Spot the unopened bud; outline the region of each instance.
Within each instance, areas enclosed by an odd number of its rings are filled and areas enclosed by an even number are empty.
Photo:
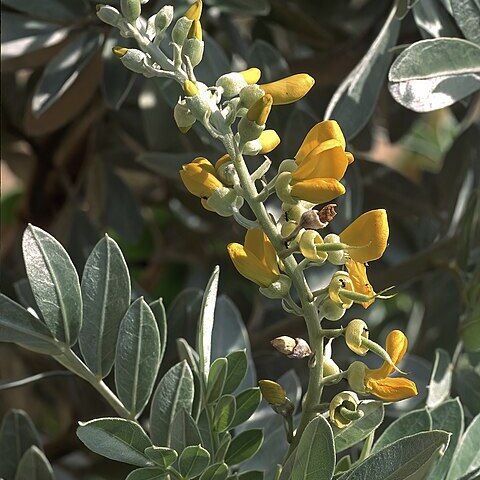
[[[184,43],[182,50],[182,54],[188,57],[192,66],[193,67],[197,66],[201,61],[203,57],[204,49],[204,42],[195,38],[187,38]]]
[[[177,103],[174,108],[174,119],[179,129],[182,133],[187,133],[196,121],[195,117],[193,115],[188,108],[185,103]]]
[[[123,47],[115,47],[112,49],[114,54],[118,57],[125,67],[136,73],[142,74],[146,76],[153,76],[152,69],[146,65],[147,55],[140,50],[131,48],[128,49]]]
[[[329,408],[329,419],[335,426],[341,429],[345,428],[350,425],[353,421],[363,417],[363,411],[359,410],[358,407],[360,402],[355,392],[345,391],[338,394],[331,400]]]
[[[187,79],[184,83],[183,89],[184,89],[185,94],[191,97],[195,96],[199,94],[199,90],[197,86],[191,81]]]
[[[169,5],[165,5],[158,13],[152,16],[148,19],[146,31],[146,35],[151,41],[156,39],[156,44],[159,44],[166,30],[172,21],[174,13],[173,7]]]
[[[199,20],[201,16],[203,4],[202,5],[202,0],[196,0],[194,4],[190,6],[184,15],[185,17],[191,20]]]
[[[175,24],[172,30],[172,39],[173,43],[178,44],[176,45],[182,46],[186,39],[189,31],[193,22],[194,21],[184,16],[179,18]]]
[[[121,11],[126,20],[131,23],[135,22],[139,17],[141,13],[141,5],[140,0],[120,0],[120,5]]]
[[[254,103],[264,96],[265,92],[257,85],[247,85],[240,91],[239,95],[242,103],[246,108],[250,108]]]
[[[276,148],[279,144],[281,140],[277,133],[273,130],[264,130],[258,139],[249,141],[245,143],[242,154],[249,155],[266,154],[270,152]]]
[[[122,16],[119,11],[115,8],[111,6],[107,5],[98,4],[96,7],[96,13],[98,18],[105,23],[112,26],[117,27],[122,20],[123,20]]]
[[[254,122],[258,125],[265,125],[273,104],[273,98],[271,95],[267,94],[257,101],[248,111],[246,116],[250,121]]]
[[[308,357],[312,354],[311,350],[308,344],[304,339],[298,338],[294,338],[286,336],[280,336],[271,341],[272,346],[281,353],[285,355],[289,358],[300,359]]]
[[[368,348],[362,345],[362,340],[368,339],[369,333],[367,325],[363,320],[359,319],[355,319],[350,321],[345,330],[345,341],[348,347],[355,353],[363,357],[368,352]]]
[[[202,41],[202,29],[201,24],[199,20],[194,20],[191,26],[187,35],[188,40],[189,39],[193,39],[194,38],[200,41]]]
[[[239,196],[232,188],[222,187],[214,190],[206,202],[211,210],[216,212],[219,216],[227,217],[231,216],[243,206],[244,201],[243,197]]]
[[[294,406],[287,396],[284,388],[276,382],[269,380],[260,380],[258,384],[263,397],[275,412],[285,417],[291,416],[294,410]]]

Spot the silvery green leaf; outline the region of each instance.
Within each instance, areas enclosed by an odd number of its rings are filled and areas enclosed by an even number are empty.
[[[1,0],[2,4],[24,13],[49,20],[49,21],[78,22],[82,16],[87,15],[91,11],[87,1],[83,0],[43,0],[39,2],[35,0]]]
[[[161,363],[163,359],[166,348],[167,342],[167,329],[166,314],[165,309],[162,298],[160,298],[149,304],[149,306],[153,313],[156,320],[159,332],[160,344],[160,354],[159,363]]]
[[[454,379],[455,383],[455,388],[460,397],[463,406],[472,416],[480,413],[480,375],[473,367],[466,367],[468,368],[463,368],[456,371]]]
[[[210,459],[210,455],[208,451],[198,444],[194,446],[189,446],[185,448],[179,458],[178,464],[180,473],[186,478],[193,478],[202,474],[208,466]]]
[[[480,415],[477,415],[472,421],[462,438],[453,457],[450,469],[447,476],[447,480],[455,480],[474,471],[480,467],[480,451],[478,443],[480,436]]]
[[[145,449],[153,445],[147,435],[139,424],[133,421],[120,418],[100,418],[85,422],[80,422],[77,431],[77,435],[84,444],[92,451],[107,458],[121,462],[139,466],[149,466],[151,463],[144,453]]]
[[[199,355],[199,367],[200,373],[204,376],[205,382],[209,376],[211,352],[212,336],[214,321],[215,308],[217,297],[219,273],[219,267],[216,266],[206,286],[202,302],[198,326],[197,337],[197,351]],[[226,367],[225,374],[226,376]]]
[[[436,349],[435,354],[435,358],[430,381],[428,387],[428,394],[426,402],[427,407],[434,408],[438,406],[450,397],[450,393],[452,381],[452,375],[453,367],[450,356],[444,349]]]
[[[92,59],[98,50],[102,36],[94,31],[86,30],[81,33],[73,39],[58,53],[52,58],[44,70],[36,86],[32,101],[32,111],[35,117],[39,117],[55,103],[70,87],[75,81],[81,72]]]
[[[337,453],[349,448],[364,439],[373,431],[378,427],[383,420],[384,414],[384,410],[383,403],[378,401],[369,401],[367,402],[362,402],[359,409],[364,412],[363,417],[353,422],[347,427],[343,429],[339,429],[334,426],[332,427],[335,439],[335,449]]]
[[[454,21],[443,3],[438,0],[422,0],[417,2],[416,2],[412,10],[414,19],[420,32],[424,38],[453,37],[458,37],[460,32],[456,26]]]
[[[428,477],[429,480],[436,480],[443,479],[447,473],[459,442],[464,430],[464,415],[462,406],[458,398],[445,402],[434,409],[430,411],[432,419],[432,429],[448,431],[451,435],[448,446],[443,455]]]
[[[2,61],[21,56],[29,52],[32,52],[58,44],[66,38],[69,32],[69,28],[55,24],[34,20],[28,17],[6,11],[2,11],[2,40],[1,57]]]
[[[333,475],[335,467],[335,450],[333,433],[329,423],[324,417],[320,415],[309,422],[302,435],[296,451],[292,474],[292,480],[311,480],[315,479],[330,480]]]
[[[480,475],[480,468],[478,468],[474,470],[458,479],[456,480],[478,480],[478,479]]]
[[[335,119],[342,125],[342,129],[347,139],[355,137],[367,123],[375,109],[380,91],[384,84],[393,54],[390,50],[396,45],[401,23],[395,15],[397,7],[394,6],[377,37],[365,55],[343,82],[339,86],[331,99],[324,115],[324,119]]]
[[[187,446],[201,445],[201,436],[198,428],[194,420],[189,413],[182,409],[177,412],[174,418],[171,428],[171,439],[170,444],[173,449],[181,453]]]
[[[364,461],[341,477],[341,480],[364,480],[368,479],[399,480],[423,480],[426,473],[424,469],[425,465],[431,469],[430,461],[432,457],[437,458],[442,449],[448,444],[450,433],[435,430],[430,432],[423,432],[403,438],[384,448]],[[416,477],[416,474],[420,469],[421,475]]]
[[[236,396],[236,409],[235,416],[232,422],[231,427],[237,426],[243,423],[251,417],[254,413],[259,405],[261,401],[261,395],[260,391],[258,387],[253,387],[242,392]]]
[[[192,373],[186,361],[182,361],[170,369],[160,381],[156,389],[152,402],[150,418],[150,429],[152,441],[159,446],[168,446],[170,443],[170,436],[174,418],[178,411],[183,410],[190,412],[192,405],[194,393],[194,386]]]
[[[457,24],[460,28],[466,39],[467,39],[480,45],[480,30],[479,26],[480,22],[480,4],[478,0],[450,0],[454,18]]]
[[[163,469],[156,467],[145,467],[147,468],[142,468],[134,470],[126,477],[126,480],[167,480],[171,478]]]
[[[37,446],[33,445],[26,451],[19,462],[15,477],[15,480],[54,480],[54,476],[52,468],[48,460],[43,452]]]
[[[206,469],[200,478],[200,480],[226,480],[228,475],[228,466],[224,463],[215,463]]]
[[[455,38],[440,38],[431,40],[422,40],[411,45],[400,54],[394,62],[389,73],[389,88],[392,95],[400,104],[417,112],[426,112],[449,106],[474,92],[480,88],[480,46],[466,40]]]
[[[257,452],[261,445],[263,440],[263,433],[261,429],[253,429],[251,430],[247,430],[234,437],[230,444],[226,453],[225,460],[226,463],[231,466],[238,464],[253,456]]]
[[[235,417],[236,409],[236,398],[232,395],[223,395],[219,400],[215,408],[214,415],[213,423],[213,427],[216,432],[223,432],[227,431],[230,427]]]
[[[118,397],[129,411],[133,417],[138,417],[150,399],[160,364],[160,339],[156,320],[150,308],[142,296],[130,306],[120,325],[116,349],[115,364],[115,383]]]
[[[432,429],[432,420],[428,410],[423,409],[410,412],[403,415],[388,426],[375,443],[372,449],[372,454],[375,453],[386,446],[404,437]]]
[[[153,446],[145,449],[145,455],[153,462],[163,468],[166,468],[173,464],[177,460],[178,456],[177,452],[175,450],[165,447],[161,447]]]
[[[59,354],[60,351],[50,331],[44,323],[30,313],[23,307],[4,295],[0,293],[0,341],[20,344],[24,347],[33,351],[52,355]]]
[[[236,390],[243,380],[247,372],[248,364],[246,349],[240,350],[228,354],[226,358],[227,362],[227,373],[223,390],[223,393],[231,393]]]
[[[213,403],[221,396],[225,382],[226,377],[227,373],[227,360],[224,358],[218,358],[212,363],[210,371],[208,375],[207,387],[206,392],[206,398],[208,403]]]
[[[22,245],[25,264],[28,277],[38,307],[47,326],[54,337],[68,345],[75,345],[82,323],[82,302],[80,286],[78,275],[70,258],[61,244],[48,233],[30,224],[24,232]]]
[[[86,364],[91,371],[102,378],[106,377],[112,368],[115,358],[115,350],[120,324],[129,306],[131,292],[129,271],[122,253],[116,242],[107,235],[97,243],[87,260],[82,276],[81,287],[83,303],[83,323],[79,338],[81,352]]]
[[[256,39],[247,51],[246,60],[248,65],[259,68],[262,72],[261,83],[266,83],[277,80],[289,74],[289,69],[288,64],[285,59],[279,51],[269,43],[260,39]]]
[[[17,470],[20,461],[25,452],[32,446],[40,447],[41,445],[39,437],[34,425],[30,418],[23,410],[9,410],[4,416],[0,428],[0,452],[2,453],[0,463],[0,478],[13,479]]]
[[[261,471],[247,471],[237,475],[238,480],[263,480],[264,478],[264,473]]]

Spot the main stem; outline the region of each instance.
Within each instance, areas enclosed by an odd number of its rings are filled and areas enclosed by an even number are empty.
[[[296,446],[306,426],[316,414],[314,407],[320,403],[323,387],[322,383],[323,373],[323,336],[318,311],[314,303],[314,298],[302,271],[297,268],[298,264],[293,255],[289,254],[283,261],[285,273],[289,276],[298,293],[308,332],[310,346],[315,356],[315,360],[310,368],[308,386],[303,404],[301,421],[289,449],[288,457]],[[243,196],[256,218],[277,252],[285,250],[282,238],[266,209],[263,203],[256,200],[258,193],[232,132],[222,138],[224,145],[228,153],[233,160],[239,180],[244,192]]]

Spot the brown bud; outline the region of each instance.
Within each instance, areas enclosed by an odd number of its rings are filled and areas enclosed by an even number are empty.
[[[335,210],[336,204],[329,204],[325,206],[318,212],[318,215],[320,222],[324,223],[328,223],[333,220],[337,213]]]
[[[308,344],[304,339],[298,338],[294,338],[286,336],[278,337],[271,341],[272,346],[278,351],[283,354],[290,358],[296,359],[300,359],[311,356],[312,352]]]

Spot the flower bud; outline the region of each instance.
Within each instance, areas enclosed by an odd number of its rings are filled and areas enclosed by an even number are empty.
[[[270,380],[260,380],[258,384],[263,397],[275,412],[285,417],[291,417],[294,409],[294,406],[286,395],[286,392],[282,386],[275,382]]]
[[[268,298],[273,299],[279,299],[284,297],[289,292],[291,285],[291,280],[287,275],[280,274],[279,278],[275,282],[271,283],[268,287],[260,287],[258,291]]]
[[[329,298],[328,298],[322,303],[321,312],[326,319],[332,321],[337,321],[341,319],[345,313],[346,310],[342,308],[335,303]]]
[[[256,84],[260,78],[261,76],[261,72],[259,68],[253,67],[249,68],[249,69],[239,72],[241,76],[242,76],[248,85]]]
[[[281,353],[285,355],[289,358],[300,359],[310,356],[312,352],[308,344],[304,339],[298,338],[294,338],[286,336],[278,337],[271,341],[272,346]]]
[[[362,339],[368,339],[369,335],[368,327],[364,321],[360,319],[355,319],[350,321],[345,330],[345,341],[348,347],[355,353],[361,356],[365,356],[369,349],[362,345]]]
[[[120,7],[122,14],[128,22],[132,23],[136,21],[139,17],[141,13],[141,5],[140,0],[120,0]]]
[[[188,80],[185,80],[183,88],[186,95],[191,96],[191,97],[196,96],[199,94],[199,90],[197,86],[191,81],[187,79]]]
[[[165,5],[157,14],[151,16],[147,21],[146,34],[151,41],[156,39],[156,44],[159,44],[166,30],[172,21],[174,12],[173,7],[169,5]]]
[[[182,46],[186,39],[193,22],[194,21],[184,16],[178,19],[174,26],[172,30],[172,39],[173,43],[178,44],[176,45]]]
[[[98,18],[105,23],[112,26],[117,27],[122,20],[123,20],[122,16],[118,10],[112,6],[99,4],[96,8],[97,9],[96,13]]]
[[[241,90],[248,85],[243,75],[239,72],[230,72],[232,73],[225,74],[218,78],[215,86],[220,87],[223,89],[223,95],[228,98],[238,95]]]
[[[146,54],[142,51],[137,49],[120,47],[113,47],[112,51],[121,61],[125,67],[136,73],[139,73],[149,77],[153,76],[152,69],[146,63],[148,58]]]
[[[196,0],[194,4],[191,5],[185,13],[184,16],[189,19],[192,20],[199,20],[201,16],[203,4],[202,5],[202,0]]]
[[[291,188],[290,184],[291,178],[291,173],[287,172],[283,172],[278,175],[275,181],[275,190],[278,197],[282,202],[290,204],[295,204],[295,200],[291,197]]]
[[[179,102],[175,105],[174,110],[174,119],[179,130],[183,133],[187,133],[194,124],[196,120],[195,118],[186,105],[184,101],[183,102]]]
[[[336,375],[340,373],[340,369],[334,360],[330,358],[328,358],[324,356],[323,361],[323,376],[326,377],[332,375]]]
[[[351,307],[354,301],[345,296],[341,294],[347,290],[354,292],[353,284],[347,272],[339,271],[334,274],[330,283],[329,288],[329,296],[332,301],[338,306],[343,309],[347,309]]]
[[[235,211],[239,210],[243,205],[244,201],[243,197],[237,195],[237,194],[232,188],[225,187],[215,189],[209,197],[201,204],[206,203],[210,210],[215,211],[219,216],[228,217],[233,215]]]
[[[347,371],[347,379],[350,386],[355,392],[363,394],[367,393],[365,385],[365,376],[367,367],[364,363],[359,361],[354,361],[349,367]]]
[[[329,408],[329,416],[330,422],[340,429],[342,429],[350,425],[353,421],[362,417],[364,412],[358,409],[358,407],[360,402],[355,392],[345,391],[338,394],[331,400]]]
[[[273,130],[264,130],[258,139],[250,141],[245,143],[243,151],[243,155],[250,155],[265,154],[270,152],[276,148],[280,144],[280,139],[277,133]]]
[[[292,103],[299,100],[304,97],[313,86],[315,81],[309,74],[296,74],[277,81],[266,84],[259,85],[260,89],[264,91],[265,94],[271,94],[275,105],[282,105]]]
[[[257,85],[247,85],[240,91],[239,95],[242,103],[246,108],[250,108],[254,103],[264,96],[265,92]]]
[[[189,58],[192,66],[193,67],[197,66],[201,61],[203,57],[204,49],[204,42],[195,38],[187,38],[183,44],[182,53]]]

